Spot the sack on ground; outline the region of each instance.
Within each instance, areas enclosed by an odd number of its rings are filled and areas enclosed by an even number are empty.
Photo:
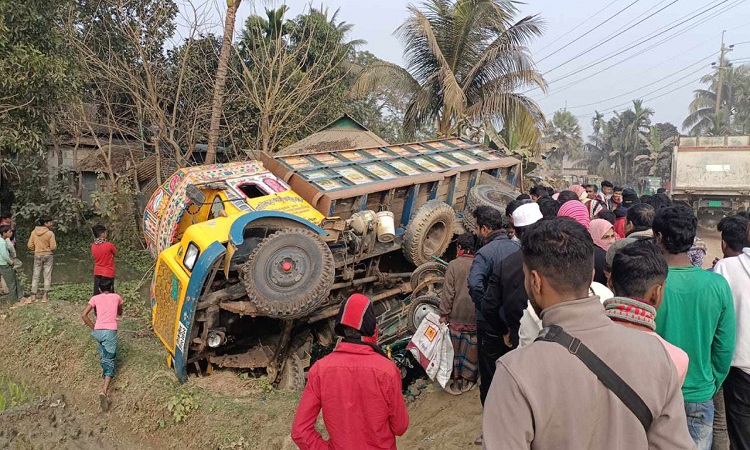
[[[453,358],[454,352],[451,341],[448,325],[439,323],[439,315],[430,312],[423,320],[406,348],[410,350],[415,358],[424,369],[430,379],[437,381],[443,388],[449,382],[453,366]]]

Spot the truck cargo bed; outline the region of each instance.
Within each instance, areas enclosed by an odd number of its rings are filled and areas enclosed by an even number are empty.
[[[518,159],[506,156],[500,152],[467,140],[455,138],[381,147],[274,157],[266,154],[262,156],[263,165],[291,186],[293,190],[325,215],[349,218],[352,213],[362,210],[392,211],[397,224],[405,225],[413,212],[428,200],[439,199],[451,205],[457,213],[464,209],[468,190],[489,176],[512,191],[523,191],[521,164]]]

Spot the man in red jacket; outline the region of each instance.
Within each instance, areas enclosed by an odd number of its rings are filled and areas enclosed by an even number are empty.
[[[111,242],[107,241],[107,229],[102,225],[96,225],[92,228],[95,238],[91,248],[92,255],[95,263],[94,268],[94,287],[93,291],[95,296],[101,294],[100,285],[101,281],[106,279],[111,280],[112,292],[114,292],[115,264],[114,258],[117,254],[117,249]]]
[[[401,391],[401,377],[399,369],[395,365],[371,339],[376,337],[377,327],[376,318],[372,304],[367,297],[361,294],[354,294],[343,303],[336,319],[335,332],[343,337],[332,353],[314,364],[308,374],[308,382],[301,398],[292,426],[292,439],[301,450],[396,449],[395,436],[404,435],[409,423],[409,417]],[[315,428],[316,421],[321,409],[330,439],[326,442]]]

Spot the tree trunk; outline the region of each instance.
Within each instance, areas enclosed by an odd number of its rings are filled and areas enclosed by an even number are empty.
[[[223,100],[226,82],[236,15],[237,10],[242,0],[227,0],[228,6],[225,23],[221,49],[219,57],[213,95],[210,125],[205,163],[212,164],[215,162],[219,135]]]

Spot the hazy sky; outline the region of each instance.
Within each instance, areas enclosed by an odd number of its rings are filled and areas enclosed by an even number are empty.
[[[546,24],[545,34],[530,46],[531,54],[550,85],[547,95],[537,90],[527,93],[540,104],[546,114],[551,117],[554,111],[566,107],[578,117],[586,136],[591,132],[590,120],[595,108],[610,117],[613,109],[622,110],[633,98],[643,98],[646,105],[655,110],[654,122],[671,122],[679,127],[687,113],[693,90],[700,86],[697,78],[711,71],[710,63],[718,60],[722,29],[726,30],[725,43],[738,45],[727,56],[738,63],[750,62],[750,3],[746,0],[537,0],[521,4],[518,18],[528,15],[539,14]],[[382,59],[402,64],[402,46],[392,33],[406,19],[408,3],[421,3],[398,0],[316,0],[312,5],[328,7],[331,12],[339,8],[339,19],[354,25],[350,38],[368,41],[362,48]],[[238,30],[255,8],[261,11],[264,7],[277,6],[283,2],[255,2],[243,0],[238,15]],[[287,0],[289,18],[299,14],[310,4],[310,0]],[[225,1],[209,4],[212,11],[220,10],[223,18]],[[216,21],[221,20],[217,12],[212,12]]]

